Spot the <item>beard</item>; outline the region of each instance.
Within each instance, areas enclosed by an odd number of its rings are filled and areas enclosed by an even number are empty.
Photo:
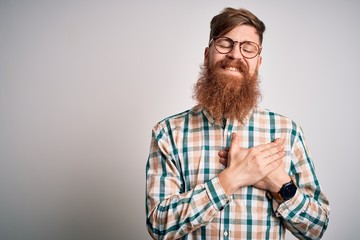
[[[212,66],[208,64],[202,66],[198,80],[194,87],[194,98],[198,103],[198,107],[202,107],[204,109],[213,117],[215,121],[220,122],[224,118],[236,119],[242,123],[243,123],[249,112],[256,106],[261,95],[259,84],[258,72],[256,70],[254,74],[250,75],[248,67],[240,60],[231,60],[226,58]],[[224,67],[236,67],[242,75],[237,76],[228,74],[224,71]]]

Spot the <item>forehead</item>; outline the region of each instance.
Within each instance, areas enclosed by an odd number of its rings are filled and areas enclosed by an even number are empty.
[[[232,40],[241,42],[246,41],[250,41],[260,44],[260,38],[256,31],[256,30],[253,26],[247,25],[237,25],[237,26],[231,29],[231,30],[224,34],[222,36],[231,38]]]

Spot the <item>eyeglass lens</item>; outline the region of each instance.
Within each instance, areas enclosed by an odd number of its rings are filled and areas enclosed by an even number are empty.
[[[259,47],[254,43],[249,41],[247,42],[240,43],[240,50],[242,54],[245,58],[251,58],[255,57],[258,53],[259,51]],[[216,50],[223,54],[229,53],[233,48],[235,44],[231,39],[227,38],[219,38],[214,40]]]

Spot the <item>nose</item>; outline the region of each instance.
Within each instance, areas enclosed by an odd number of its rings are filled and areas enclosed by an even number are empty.
[[[233,59],[242,59],[243,57],[240,50],[240,45],[239,47],[240,43],[238,42],[234,42],[233,48],[232,49],[227,55],[228,58]]]

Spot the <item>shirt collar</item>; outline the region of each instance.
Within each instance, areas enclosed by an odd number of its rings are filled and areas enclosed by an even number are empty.
[[[233,126],[242,125],[247,125],[247,124],[249,120],[252,116],[257,110],[257,106],[250,110],[250,111],[244,119],[243,123],[240,122],[236,119],[231,119],[227,118],[226,121],[230,121],[230,122]],[[206,111],[206,110],[201,107],[197,106],[201,112],[202,112],[209,122],[212,125],[216,124],[220,125],[224,124],[221,122],[215,122],[215,120],[211,115],[211,114]]]

